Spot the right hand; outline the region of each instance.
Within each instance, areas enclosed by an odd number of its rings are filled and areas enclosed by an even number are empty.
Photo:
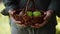
[[[13,19],[14,22],[19,26],[25,27],[27,26],[23,24],[19,24],[22,22],[20,21],[16,21],[16,18],[13,17],[18,16],[19,18],[19,15],[14,13],[16,13],[16,10],[9,10],[9,14],[11,19]]]

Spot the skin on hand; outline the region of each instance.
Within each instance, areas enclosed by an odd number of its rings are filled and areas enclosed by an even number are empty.
[[[19,26],[25,27],[27,26],[23,24],[19,24],[22,22],[20,21],[16,21],[14,18],[14,17],[19,15],[15,14],[17,15],[13,14],[17,11],[13,10],[9,10],[9,14],[11,19]]]
[[[40,27],[42,27],[48,23],[48,21],[53,13],[53,10],[49,10],[43,13],[47,15],[44,17],[44,21],[41,25],[40,23]]]
[[[17,11],[13,10],[10,10],[8,11],[10,15],[12,15]]]
[[[46,13],[46,16],[44,18],[44,22],[41,24],[35,24],[37,25],[32,27],[36,28],[40,28],[44,26],[48,23],[48,21],[53,13],[53,10],[49,10],[45,12],[43,10],[42,13],[43,11],[45,15]]]

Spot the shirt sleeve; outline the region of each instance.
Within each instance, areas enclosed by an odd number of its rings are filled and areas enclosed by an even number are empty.
[[[11,10],[16,9],[18,5],[17,0],[3,0],[4,5],[6,8],[6,10]]]
[[[50,4],[49,5],[48,9],[56,11],[60,10],[59,7],[59,3],[60,1],[58,0],[51,0]]]
[[[17,10],[18,8],[18,1],[16,0],[3,0],[3,2],[5,7],[6,8],[2,10],[1,14],[6,15],[4,16],[9,15],[8,11],[11,10]]]

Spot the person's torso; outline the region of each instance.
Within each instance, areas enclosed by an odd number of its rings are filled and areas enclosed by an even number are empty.
[[[34,0],[35,7],[40,10],[47,10],[48,6],[49,6],[50,0]],[[20,0],[16,2],[19,2],[17,3],[20,9],[21,8],[25,7],[25,6],[27,2],[27,0]],[[29,5],[30,9],[31,8],[33,4],[30,2]]]

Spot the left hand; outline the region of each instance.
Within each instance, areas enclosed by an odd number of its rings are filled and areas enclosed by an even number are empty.
[[[41,25],[40,23],[40,27],[42,27],[48,23],[48,21],[52,15],[53,14],[53,10],[49,10],[43,13],[47,15],[44,17],[44,21]]]
[[[36,24],[35,28],[39,28],[45,26],[48,22],[48,21],[53,13],[53,10],[49,10],[43,13],[47,15],[44,17],[44,22],[41,24],[36,25],[38,24]]]

